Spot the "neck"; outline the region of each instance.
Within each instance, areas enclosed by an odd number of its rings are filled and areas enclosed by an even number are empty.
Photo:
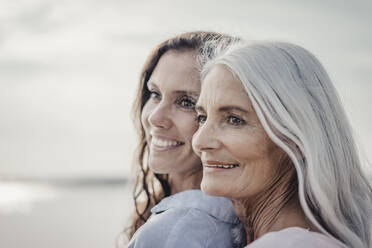
[[[194,189],[200,189],[200,185],[202,178],[202,169],[198,169],[198,170],[182,173],[175,173],[169,174],[169,182],[171,189],[171,195],[187,190]]]
[[[294,167],[289,157],[284,155],[279,159],[277,172],[260,192],[250,195],[246,195],[239,198],[235,198],[232,202],[236,212],[245,227],[247,236],[247,242],[249,243],[269,232],[281,230],[285,228],[298,226],[309,229],[313,229],[309,221],[306,217],[300,205],[298,197],[298,190],[297,175]]]
[[[301,206],[298,200],[296,200],[288,206],[284,208],[280,214],[279,215],[276,221],[274,222],[269,230],[270,232],[274,231],[278,231],[286,228],[293,227],[299,227],[313,231],[316,231],[316,229],[313,225],[308,219],[303,211]]]
[[[259,203],[258,207],[253,206],[247,207],[248,201],[246,200],[232,200],[233,205],[236,212],[245,229],[247,236],[247,243],[250,243],[267,233],[277,231],[291,227],[301,227],[309,230],[316,231],[314,227],[306,217],[297,198],[285,205],[278,211],[277,205],[273,203],[272,207],[267,208]]]

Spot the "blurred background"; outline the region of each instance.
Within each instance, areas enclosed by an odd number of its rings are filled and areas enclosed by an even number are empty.
[[[36,247],[40,248],[79,247],[115,247],[115,240],[124,227],[132,209],[130,164],[136,140],[130,117],[130,108],[137,88],[139,72],[149,52],[156,44],[169,37],[183,32],[195,30],[210,30],[238,35],[251,40],[273,39],[292,42],[303,46],[315,54],[324,64],[341,95],[365,160],[371,160],[372,142],[372,45],[372,1],[366,0],[345,1],[320,0],[304,1],[282,0],[240,0],[221,1],[179,0],[153,1],[135,0],[0,0],[0,247],[11,248]],[[371,174],[372,170],[366,166],[366,171]]]

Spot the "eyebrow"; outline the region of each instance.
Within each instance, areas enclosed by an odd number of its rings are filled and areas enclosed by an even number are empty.
[[[229,112],[235,110],[248,114],[252,111],[248,110],[247,110],[237,106],[223,106],[218,109],[219,112]],[[205,112],[204,108],[202,106],[198,105],[196,105],[195,108],[195,110],[202,112]]]
[[[156,88],[158,88],[157,84],[152,81],[150,81],[147,83],[147,87],[152,86]]]
[[[198,105],[196,105],[195,108],[196,111],[205,112],[204,108],[202,106]]]
[[[247,113],[247,114],[251,112],[251,111],[244,109],[238,106],[222,106],[224,107],[220,107],[219,110],[221,112],[228,112],[234,110],[241,111],[239,112]]]
[[[175,91],[172,93],[187,95],[191,95],[197,97],[199,96],[199,92],[193,91],[181,90],[177,90],[179,91]]]
[[[180,90],[175,90],[177,91],[173,91],[172,93],[180,95],[189,95],[197,97],[199,97],[199,95],[200,93],[196,91]],[[148,86],[152,86],[156,88],[156,89],[160,89],[159,88],[156,84],[156,83],[152,82],[152,81],[148,83]]]

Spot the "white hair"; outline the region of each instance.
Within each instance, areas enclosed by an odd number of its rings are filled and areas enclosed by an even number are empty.
[[[303,211],[311,222],[323,233],[342,242],[346,246],[354,248],[371,248],[372,192],[371,184],[363,173],[358,153],[352,134],[350,126],[336,90],[322,65],[313,55],[303,48],[292,44],[280,42],[264,42],[251,44],[240,42],[227,47],[216,43],[207,45],[209,52],[214,45],[215,57],[203,62],[202,78],[217,64],[225,65],[242,83],[251,101],[257,115],[266,132],[273,142],[286,152],[292,161],[296,169],[298,180],[298,190],[299,198]]]

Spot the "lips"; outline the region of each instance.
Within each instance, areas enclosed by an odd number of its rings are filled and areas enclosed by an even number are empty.
[[[239,167],[239,164],[235,163],[228,163],[216,161],[203,161],[203,166],[207,168],[214,168],[227,169],[231,169]]]

